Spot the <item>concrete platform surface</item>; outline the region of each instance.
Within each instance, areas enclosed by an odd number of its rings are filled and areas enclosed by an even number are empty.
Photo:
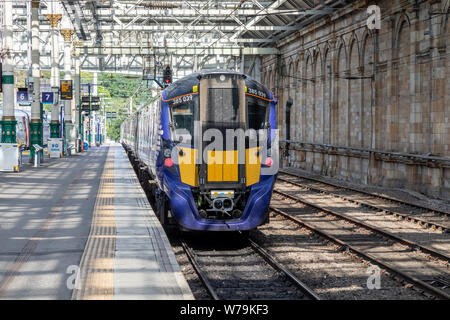
[[[190,289],[180,270],[166,235],[153,212],[121,146],[115,143],[109,146],[95,147],[84,153],[61,159],[50,159],[41,168],[25,167],[20,173],[0,173],[0,299],[193,299]]]

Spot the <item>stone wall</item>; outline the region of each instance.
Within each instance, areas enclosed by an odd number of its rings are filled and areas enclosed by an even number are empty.
[[[450,29],[448,21],[450,0],[411,1],[391,0],[374,1],[360,1],[321,19],[290,36],[277,42],[281,55],[264,57],[262,65],[262,80],[274,93],[279,100],[278,117],[281,139],[285,139],[285,102],[290,96],[294,101],[291,113],[291,140],[309,144],[291,144],[290,159],[284,159],[284,165],[299,167],[331,176],[352,181],[392,187],[404,187],[433,196],[449,198],[450,184],[450,86],[447,75],[450,71]],[[368,16],[366,8],[374,3],[381,8],[381,29],[369,30],[366,24]],[[339,152],[333,152],[338,147],[345,147]],[[350,152],[346,148],[358,149]]]

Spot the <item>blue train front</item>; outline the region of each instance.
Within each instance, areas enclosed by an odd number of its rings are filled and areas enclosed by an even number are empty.
[[[240,231],[251,230],[268,221],[268,209],[278,166],[275,101],[271,92],[260,83],[240,73],[224,71],[217,71],[208,73],[196,73],[179,80],[163,91],[158,102],[139,112],[123,124],[122,133],[122,141],[127,149],[131,150],[133,158],[140,168],[146,171],[143,180],[147,180],[148,174],[158,216],[163,224],[174,219],[183,229],[192,230],[225,231]]]

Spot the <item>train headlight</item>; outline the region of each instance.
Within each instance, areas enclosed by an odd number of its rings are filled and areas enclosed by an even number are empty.
[[[165,148],[163,154],[165,158],[170,158],[171,156],[171,149],[166,148],[166,150]]]

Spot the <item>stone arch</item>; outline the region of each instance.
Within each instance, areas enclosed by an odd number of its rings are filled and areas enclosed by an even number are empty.
[[[334,118],[333,126],[334,138],[335,138],[333,143],[343,146],[347,146],[348,124],[348,80],[345,79],[348,69],[347,70],[348,62],[347,51],[344,42],[341,42],[337,48],[336,65],[337,84],[336,97],[336,110],[333,110],[336,114]]]
[[[323,143],[323,80],[322,78],[323,74],[323,60],[321,52],[319,48],[317,48],[314,55],[313,69],[314,89],[314,143]]]
[[[411,28],[411,22],[409,17],[407,13],[405,12],[404,12],[397,16],[397,17],[394,28],[394,48],[398,48],[399,43],[400,33],[405,23],[406,23],[408,28]]]
[[[295,119],[293,114],[295,103],[296,103],[294,86],[295,82],[293,81],[294,79],[294,63],[292,59],[289,59],[287,67],[287,82],[286,99],[284,104],[286,104],[286,102],[289,97],[293,99],[294,102],[292,108],[291,106],[290,119],[290,130],[291,136],[291,140],[293,136],[293,130]],[[285,111],[285,117],[286,115],[286,109]]]
[[[349,123],[349,146],[354,147],[361,147],[361,124],[360,120],[361,106],[361,80],[357,79],[351,79],[348,81],[349,87],[349,103],[348,101],[349,109],[348,119]],[[349,46],[349,74],[352,76],[357,77],[361,76],[360,61],[360,54],[359,43],[356,35],[353,35],[350,41]]]
[[[371,142],[373,129],[372,126],[372,101],[375,88],[373,87],[371,79],[362,79],[362,89],[361,91],[362,95],[361,99],[362,103],[361,114],[361,127],[362,135],[361,140],[362,147],[367,149],[373,147]],[[373,65],[375,57],[373,38],[374,38],[372,33],[366,32],[363,36],[361,49],[362,63],[361,63],[363,75],[366,76],[372,75],[374,65]]]
[[[266,72],[266,76],[265,78],[264,85],[266,85],[269,90],[272,90],[272,72],[271,68],[268,68]]]
[[[331,143],[331,116],[332,110],[331,93],[332,87],[331,80],[332,78],[330,72],[333,72],[332,57],[332,47],[328,44],[324,47],[323,54],[323,62],[324,68],[323,66],[324,78],[323,76],[324,81],[323,86],[324,90],[323,107],[323,118],[324,128],[323,132],[324,138],[324,143]],[[331,71],[329,68],[330,65]]]
[[[305,128],[306,126],[305,138],[306,142],[314,142],[314,100],[315,102],[314,94],[315,94],[313,78],[314,76],[314,57],[312,53],[308,53],[306,57],[305,64],[305,77],[306,81],[305,85],[306,89],[305,96],[306,100],[305,109]]]
[[[297,121],[299,127],[298,132],[298,137],[300,141],[306,141],[305,135],[306,131],[305,126],[305,117],[306,95],[306,84],[304,80],[306,71],[306,53],[302,51],[300,58],[297,71],[297,75],[299,78],[297,82],[298,86],[299,98],[298,102],[299,106],[298,110]]]
[[[424,138],[414,135],[410,136],[411,132],[410,119],[417,119],[417,130],[422,120],[422,113],[412,114],[411,79],[411,33],[411,27],[406,15],[405,15],[399,22],[397,31],[394,51],[395,58],[394,63],[396,90],[395,94],[396,100],[396,109],[394,113],[394,133],[391,133],[393,145],[395,149],[401,152],[410,152],[418,151],[419,145],[419,140]]]

